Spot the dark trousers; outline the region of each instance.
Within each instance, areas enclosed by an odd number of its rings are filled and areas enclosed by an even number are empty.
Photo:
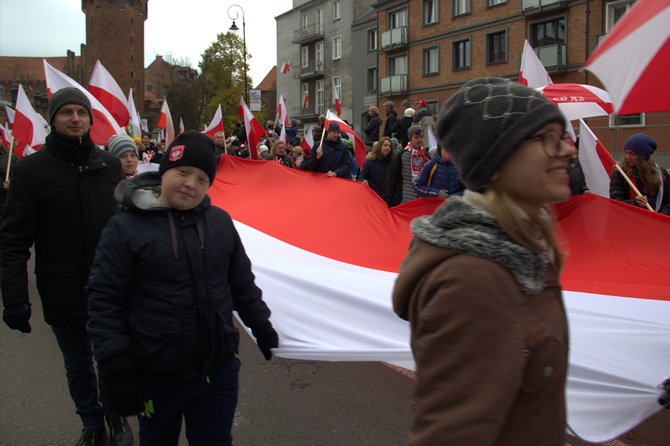
[[[52,325],[51,328],[55,335],[64,359],[64,363],[69,391],[76,408],[76,412],[80,417],[85,429],[92,430],[104,427],[104,416],[112,417],[116,415],[108,409],[102,409],[109,406],[104,396],[103,383],[98,380],[94,366],[92,348],[85,325],[78,326],[62,325]]]
[[[195,381],[175,382],[171,380],[155,379],[150,376],[141,377],[148,395],[153,402],[154,413],[150,417],[138,416],[140,431],[140,446],[178,446],[183,417],[185,422],[187,438],[190,446],[223,446],[232,445],[232,426],[238,398],[238,377],[240,361],[235,357],[225,368],[209,377],[209,382],[203,379]]]

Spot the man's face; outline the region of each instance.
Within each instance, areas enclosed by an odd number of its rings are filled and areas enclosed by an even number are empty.
[[[216,133],[215,136],[215,144],[221,147],[223,147],[225,142],[224,134],[222,133]]]
[[[87,109],[81,105],[75,104],[67,104],[58,109],[52,121],[52,125],[58,133],[68,138],[76,138],[81,137],[89,131],[91,123],[91,118]]]
[[[142,138],[142,142],[145,147],[147,147],[149,146],[151,142],[151,138],[149,136],[145,135]]]
[[[340,134],[340,132],[336,130],[335,131],[331,131],[327,133],[327,139],[330,141],[335,141],[339,138]]]
[[[413,148],[418,149],[422,148],[423,146],[423,132],[415,132],[412,137],[411,140],[411,144]]]

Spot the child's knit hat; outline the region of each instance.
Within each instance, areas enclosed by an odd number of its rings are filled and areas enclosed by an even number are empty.
[[[213,140],[204,134],[196,131],[186,131],[177,136],[168,148],[161,160],[159,167],[159,171],[162,176],[166,170],[180,166],[190,166],[198,168],[205,172],[208,176],[211,184],[215,178],[216,168],[215,145]]]

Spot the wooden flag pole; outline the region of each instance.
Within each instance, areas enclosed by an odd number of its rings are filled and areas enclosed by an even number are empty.
[[[325,123],[328,121],[324,121],[324,126],[322,130],[320,142],[318,149],[322,149],[322,145],[324,137],[327,131],[327,128],[325,127]]]
[[[11,163],[13,151],[14,142],[14,138],[12,135],[10,144],[10,148],[8,152],[8,157],[6,169],[6,173],[4,181],[7,182],[9,181]]]
[[[638,196],[642,196],[642,195],[635,185],[621,168],[618,164],[615,164],[615,168],[620,172],[623,177],[636,194]],[[654,213],[654,209],[648,204],[650,203],[646,203],[646,208]]]

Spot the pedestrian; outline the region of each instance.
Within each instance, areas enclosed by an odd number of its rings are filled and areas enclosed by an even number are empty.
[[[285,143],[281,140],[275,140],[272,145],[271,154],[267,156],[267,160],[272,161],[290,168],[295,168],[292,160],[286,153],[286,147]]]
[[[398,118],[397,117],[397,113],[394,109],[394,103],[391,101],[386,101],[383,105],[385,109],[386,115],[386,121],[384,125],[384,129],[383,136],[391,138],[393,135],[393,128],[397,122]]]
[[[102,235],[87,287],[89,294],[89,331],[102,376],[109,391],[109,400],[119,413],[127,415],[139,414],[140,445],[177,446],[183,420],[190,445],[232,445],[231,429],[238,397],[238,375],[240,363],[236,355],[240,336],[233,323],[233,310],[251,330],[265,359],[270,360],[279,339],[269,319],[270,313],[254,280],[250,262],[231,218],[224,210],[212,205],[207,193],[216,175],[215,143],[203,133],[191,131],[180,134],[170,145],[157,172],[146,172],[119,184],[114,196],[126,209],[111,219]]]
[[[137,174],[137,170],[139,163],[139,153],[133,138],[125,134],[123,135],[114,135],[108,140],[107,148],[110,153],[118,157],[121,161],[125,176],[129,178]]]
[[[438,121],[438,137],[443,147],[448,147],[467,189],[462,197],[452,196],[431,215],[417,218],[411,224],[413,239],[401,266],[392,294],[395,313],[410,322],[412,352],[417,365],[409,445],[428,445],[564,446],[566,431],[565,383],[568,363],[568,328],[559,280],[562,258],[546,205],[570,198],[567,162],[576,151],[565,131],[565,120],[558,108],[539,92],[504,78],[476,78],[463,85],[445,104]]]
[[[342,140],[340,134],[341,130],[339,125],[336,121],[332,121],[328,124],[326,136],[322,145],[320,140],[316,140],[310,152],[310,155],[303,161],[302,170],[325,173],[330,177],[338,177],[351,179],[352,172],[354,165],[353,158],[347,147],[347,143]]]
[[[127,420],[115,414],[106,402],[104,386],[97,379],[90,342],[86,329],[86,315],[87,296],[84,289],[100,234],[107,221],[118,209],[112,193],[115,187],[125,176],[118,157],[100,149],[91,139],[90,128],[93,120],[90,101],[78,88],[64,88],[55,92],[49,102],[49,121],[51,130],[43,147],[37,152],[20,160],[13,172],[0,233],[0,251],[2,262],[1,288],[4,308],[3,319],[10,328],[29,334],[31,311],[28,289],[27,263],[34,244],[36,284],[42,303],[45,322],[50,325],[63,355],[69,391],[83,425],[82,435],[77,444],[82,446],[101,445],[105,438],[105,418],[109,426],[112,445],[130,445],[133,439]]]
[[[378,107],[374,106],[370,106],[368,112],[369,120],[364,130],[365,138],[365,144],[368,146],[372,146],[373,143],[379,140],[379,131],[381,123],[379,116],[379,111]]]
[[[0,226],[2,221],[2,213],[4,209],[9,185],[9,180],[18,158],[13,152],[12,150],[5,150],[2,138],[0,138],[0,177],[2,178],[3,184],[2,189],[0,189]],[[8,161],[11,156],[11,160],[9,163],[9,176],[7,173]]]
[[[439,148],[434,155],[423,167],[420,173],[413,184],[418,197],[429,197],[448,198],[455,195],[463,195],[465,187],[460,180],[458,171],[453,162],[452,157],[450,152],[444,148]]]
[[[387,137],[382,137],[373,147],[371,151],[367,154],[367,158],[357,177],[357,181],[360,181],[367,185],[388,204],[390,201],[386,194],[387,190],[386,183],[391,164],[395,154],[391,140]]]
[[[612,173],[610,185],[610,198],[619,201],[644,208],[650,206],[653,211],[666,215],[670,215],[670,174],[650,159],[657,147],[656,140],[643,133],[639,133],[628,138],[624,144],[625,157],[622,163],[622,169],[640,192],[640,195],[636,194],[632,187],[625,180],[623,175],[617,169]]]
[[[416,125],[412,125],[408,130],[409,143],[392,161],[386,184],[387,190],[386,195],[390,201],[390,206],[395,206],[416,199],[417,195],[414,187],[414,183],[419,175],[424,165],[429,161],[423,146],[423,133],[420,126]]]

